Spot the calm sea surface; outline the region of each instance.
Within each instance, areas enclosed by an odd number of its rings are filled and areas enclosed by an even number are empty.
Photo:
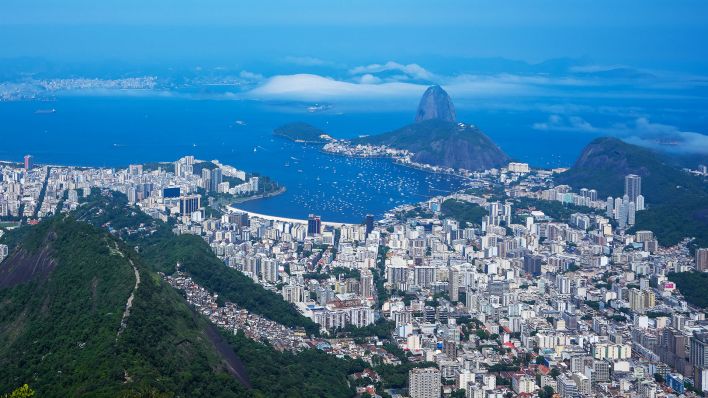
[[[0,102],[0,160],[19,160],[28,152],[40,163],[117,167],[139,162],[172,161],[189,153],[200,159],[216,159],[239,168],[269,176],[287,188],[287,193],[275,197],[248,202],[240,206],[248,210],[293,218],[304,218],[309,213],[320,214],[326,221],[359,222],[367,212],[378,215],[399,204],[421,201],[427,197],[455,190],[463,183],[457,178],[427,173],[396,165],[386,159],[353,159],[323,154],[317,147],[300,145],[272,136],[272,129],[291,120],[310,122],[336,137],[351,137],[391,130],[411,122],[413,112],[340,113],[335,110],[319,113],[308,113],[303,106],[278,105],[247,101],[205,100],[123,96],[119,97],[62,97],[52,102]],[[471,118],[513,158],[543,167],[570,165],[593,135],[564,135],[530,130],[529,126],[539,115],[516,115],[513,119],[492,113],[462,114],[463,121]],[[35,113],[38,109],[53,109],[57,111],[51,114]]]

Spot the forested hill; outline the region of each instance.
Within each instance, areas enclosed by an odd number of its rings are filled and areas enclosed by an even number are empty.
[[[616,138],[601,137],[588,144],[570,170],[557,176],[555,181],[560,184],[567,184],[577,189],[581,188],[596,189],[601,197],[610,196],[616,197],[624,194],[624,177],[628,174],[636,174],[642,176],[642,190],[648,210],[637,212],[635,230],[650,230],[655,232],[660,243],[664,245],[672,245],[687,237],[695,237],[694,246],[701,247],[708,247],[708,184],[703,177],[693,176],[675,167],[662,155],[648,149],[627,143]]]
[[[491,139],[480,130],[474,126],[437,119],[429,119],[408,125],[390,132],[355,139],[352,143],[359,144],[385,145],[395,148],[408,150],[414,153],[413,160],[417,162],[445,167],[460,168],[471,170],[482,170],[502,167],[511,160]]]
[[[177,263],[181,264],[181,270],[189,274],[198,283],[209,290],[218,294],[221,299],[232,302],[243,308],[290,327],[304,327],[309,334],[316,334],[319,328],[315,323],[300,314],[293,305],[283,300],[281,296],[265,289],[242,273],[228,267],[212,253],[210,246],[200,237],[192,235],[175,235],[172,231],[172,225],[155,220],[135,208],[128,205],[126,196],[115,193],[104,195],[93,192],[86,203],[74,212],[77,218],[97,226],[108,228],[123,239],[131,246],[139,248],[141,257],[156,271],[172,274]]]
[[[137,396],[153,393],[200,396],[221,392],[226,396],[247,396],[248,379],[242,366],[239,374],[228,372],[242,365],[226,362],[207,336],[209,325],[203,318],[193,313],[181,297],[145,266],[132,250],[104,231],[69,217],[58,217],[33,227],[25,227],[12,233],[15,247],[10,257],[0,265],[0,394],[27,383],[42,397],[93,396]],[[125,325],[121,327],[128,299],[134,292],[134,297]],[[141,282],[135,290],[137,269]]]
[[[0,395],[28,383],[41,397],[87,396],[92,397],[322,397],[349,398],[355,395],[346,376],[363,370],[366,364],[359,360],[343,359],[312,349],[299,353],[277,352],[270,344],[252,341],[243,335],[216,328],[205,318],[192,310],[181,295],[162,281],[156,270],[173,271],[177,259],[192,272],[193,278],[226,299],[283,323],[311,328],[311,323],[278,296],[254,284],[246,277],[222,264],[199,237],[172,235],[171,226],[154,220],[127,204],[124,195],[94,192],[86,203],[68,216],[58,216],[34,226],[23,227],[3,235],[2,242],[12,246],[11,256],[0,267]],[[129,314],[121,327],[128,299],[135,292]],[[137,288],[134,265],[141,281]]]
[[[642,191],[647,203],[663,203],[673,200],[676,195],[706,194],[706,187],[701,179],[672,166],[667,158],[649,149],[630,144],[616,138],[608,137],[602,137],[594,140],[585,147],[573,166],[567,171],[559,175],[556,179],[558,183],[567,184],[577,189],[581,188],[596,189],[601,196],[621,197],[624,192],[624,177],[628,174],[636,174],[642,177]]]

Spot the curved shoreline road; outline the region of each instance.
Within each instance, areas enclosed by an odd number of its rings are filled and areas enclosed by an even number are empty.
[[[231,205],[225,207],[231,212],[235,212],[246,213],[250,217],[255,217],[267,220],[274,221],[293,223],[298,224],[307,224],[309,220],[303,219],[295,219],[283,217],[262,214],[249,211],[243,209],[237,208]],[[322,221],[321,224],[327,226],[337,227],[346,226],[355,226],[360,224],[347,223],[339,222],[332,222]]]

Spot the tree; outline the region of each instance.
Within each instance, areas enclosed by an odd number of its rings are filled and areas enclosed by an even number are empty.
[[[466,396],[466,390],[464,389],[458,389],[460,390],[455,390],[455,391],[451,393],[450,398],[465,398]]]
[[[655,373],[654,376],[656,382],[662,384],[660,383],[664,383],[664,378],[661,374],[657,373]]]
[[[24,384],[24,385],[16,389],[10,393],[8,394],[3,395],[3,398],[29,398],[35,396],[35,391],[30,388],[27,384]]]
[[[538,393],[538,397],[541,398],[552,398],[555,392],[553,388],[549,386],[544,386]]]

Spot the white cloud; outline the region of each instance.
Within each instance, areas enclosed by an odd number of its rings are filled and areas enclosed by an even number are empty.
[[[323,60],[319,58],[308,56],[288,56],[283,59],[287,63],[303,66],[322,66],[331,65],[331,62]]]
[[[314,101],[323,100],[351,100],[405,98],[418,98],[424,91],[427,86],[408,83],[393,82],[377,84],[348,82],[311,74],[298,74],[294,75],[280,75],[267,79],[265,83],[245,94],[255,98],[271,98]]]
[[[558,131],[581,132],[599,132],[599,130],[590,123],[578,116],[564,116],[556,114],[551,114],[545,122],[538,122],[533,124],[532,128],[536,130]]]
[[[390,71],[398,71],[411,78],[415,79],[431,81],[436,80],[436,75],[417,64],[402,64],[392,61],[390,61],[384,64],[373,64],[362,66],[353,67],[349,72],[353,75],[368,74],[373,74]]]
[[[240,72],[240,77],[241,77],[245,79],[257,80],[261,80],[263,79],[263,75],[256,73],[244,70]]]
[[[547,121],[535,123],[531,127],[537,130],[573,132],[578,133],[592,133],[617,136],[631,143],[663,151],[708,154],[708,135],[695,132],[682,131],[676,126],[652,122],[644,117],[637,118],[626,123],[619,123],[604,127],[595,126],[578,116],[563,116],[555,114],[549,116]]]
[[[359,82],[362,84],[378,84],[382,82],[381,79],[371,74],[364,74],[359,78]]]

